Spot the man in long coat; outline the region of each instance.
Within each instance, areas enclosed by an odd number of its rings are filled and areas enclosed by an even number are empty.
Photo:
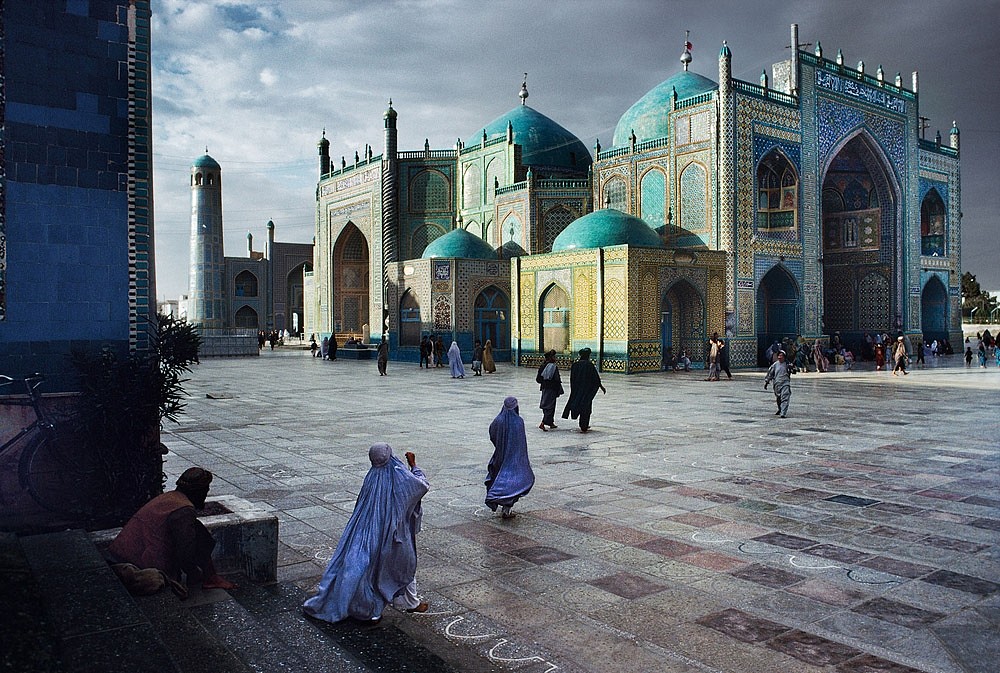
[[[594,364],[590,359],[591,348],[585,348],[579,351],[580,359],[572,365],[570,373],[570,394],[562,414],[563,418],[579,419],[580,431],[585,433],[589,431],[593,400],[598,390],[606,394],[606,390],[602,383],[600,376]]]

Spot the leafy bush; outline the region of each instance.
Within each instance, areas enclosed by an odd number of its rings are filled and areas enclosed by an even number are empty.
[[[184,408],[183,374],[197,361],[201,339],[193,326],[169,316],[159,315],[150,330],[152,347],[149,351],[128,353],[125,357],[107,348],[98,354],[74,353],[74,364],[80,376],[81,396],[79,420],[86,450],[97,461],[102,479],[107,480],[98,491],[104,494],[105,502],[96,503],[96,510],[109,513],[112,519],[123,521],[146,502],[163,490],[162,456],[166,450],[158,439],[163,419],[175,421]]]

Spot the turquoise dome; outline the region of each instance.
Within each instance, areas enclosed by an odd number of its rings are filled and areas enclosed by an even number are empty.
[[[422,255],[423,259],[438,258],[497,259],[497,254],[491,246],[483,240],[462,228],[453,230],[431,242],[425,249]]]
[[[676,89],[678,100],[718,89],[718,84],[707,77],[688,71],[682,71],[669,78],[652,89],[628,109],[622,116],[616,127],[613,139],[613,147],[629,146],[631,132],[635,131],[637,143],[669,136],[668,112],[671,104],[672,91]]]
[[[586,173],[592,161],[589,151],[579,138],[551,119],[526,105],[519,105],[489,123],[484,129],[488,139],[506,137],[508,122],[513,126],[514,142],[522,146],[522,163],[529,166],[552,167]],[[482,134],[473,134],[470,138],[480,139]]]
[[[553,252],[577,249],[589,249],[627,244],[634,246],[659,248],[663,247],[659,236],[644,220],[611,208],[606,208],[578,218],[557,236],[552,245]]]
[[[221,169],[221,166],[210,156],[206,153],[195,160],[192,166],[196,168],[204,168]]]

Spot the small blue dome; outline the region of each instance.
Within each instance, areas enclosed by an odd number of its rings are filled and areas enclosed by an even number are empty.
[[[607,208],[593,212],[575,220],[557,236],[552,245],[553,252],[577,249],[589,249],[627,244],[633,246],[659,248],[663,247],[659,236],[644,220],[611,208]]]
[[[437,238],[426,247],[422,255],[423,259],[438,258],[492,259],[497,259],[497,255],[493,248],[483,240],[463,229],[459,228],[451,231]]]
[[[574,170],[584,175],[593,161],[589,151],[579,138],[551,119],[526,105],[519,105],[513,109],[489,123],[484,129],[488,140],[506,136],[508,123],[513,127],[514,142],[522,146],[522,163],[529,166],[550,167]],[[472,138],[482,137],[480,133],[468,137]]]
[[[622,116],[616,127],[613,139],[613,147],[629,146],[631,132],[635,132],[637,143],[665,137],[669,135],[668,114],[674,89],[679,100],[718,89],[718,84],[707,77],[688,71],[682,71],[669,78],[652,89],[628,109]]]
[[[221,166],[207,153],[197,158],[193,163],[192,166],[198,168],[204,168],[221,169]]]

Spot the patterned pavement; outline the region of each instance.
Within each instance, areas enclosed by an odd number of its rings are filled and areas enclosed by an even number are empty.
[[[452,380],[446,367],[429,371],[391,361],[388,377],[378,377],[374,361],[321,362],[300,350],[278,350],[257,358],[205,360],[191,375],[188,407],[180,424],[165,427],[170,477],[197,463],[217,474],[212,493],[229,493],[274,506],[280,519],[279,580],[312,590],[349,516],[368,465],[367,449],[374,441],[388,441],[397,453],[414,450],[433,487],[424,500],[424,530],[418,537],[418,590],[432,605],[422,616],[387,611],[384,621],[422,642],[498,668],[528,673],[609,671],[707,672],[778,671],[845,673],[961,673],[994,671],[1000,652],[1000,422],[997,410],[1000,370],[967,369],[957,356],[940,359],[904,378],[869,370],[795,375],[788,419],[774,418],[774,395],[763,389],[763,372],[737,372],[733,381],[705,382],[703,372],[603,376],[609,393],[596,399],[592,433],[582,434],[566,419],[556,431],[540,432],[534,372],[500,364],[497,374]],[[492,451],[486,428],[510,393],[520,399],[537,484],[507,521],[483,506],[485,466]]]

